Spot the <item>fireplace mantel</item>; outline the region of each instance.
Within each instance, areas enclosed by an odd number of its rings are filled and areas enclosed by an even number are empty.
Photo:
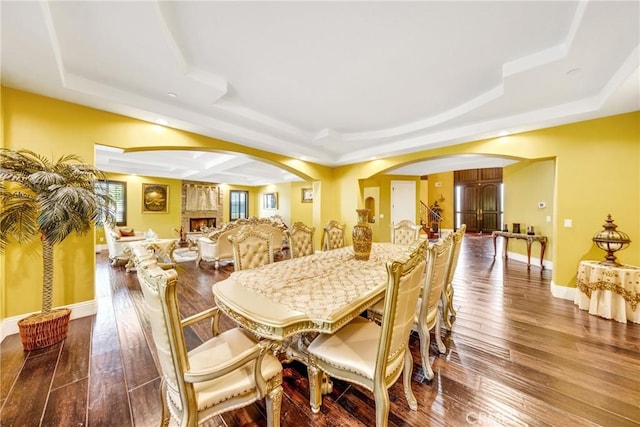
[[[207,183],[194,181],[182,181],[181,225],[183,233],[201,231],[198,229],[193,229],[192,224],[192,220],[198,220],[208,227],[216,227],[223,223],[223,194],[218,184]],[[193,194],[198,194],[206,196],[206,203],[201,204],[201,206],[196,206],[193,201]],[[195,210],[194,207],[202,207],[207,209]],[[190,205],[187,207],[188,192],[189,196]]]

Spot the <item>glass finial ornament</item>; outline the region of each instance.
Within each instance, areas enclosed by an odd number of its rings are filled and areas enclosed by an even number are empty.
[[[610,213],[609,214],[604,225],[602,230],[596,233],[592,238],[594,245],[608,253],[606,254],[605,260],[600,262],[601,264],[606,265],[617,266],[622,264],[617,262],[614,253],[628,247],[631,241],[626,233],[617,230],[617,225],[614,224]]]

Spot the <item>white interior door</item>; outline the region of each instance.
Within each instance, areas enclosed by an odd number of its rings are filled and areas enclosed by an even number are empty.
[[[416,223],[416,181],[391,181],[391,220],[392,224],[398,223],[400,221],[406,219]]]

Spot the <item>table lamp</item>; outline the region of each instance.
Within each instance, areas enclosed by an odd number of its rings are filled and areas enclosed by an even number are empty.
[[[615,252],[624,249],[628,247],[631,241],[626,233],[617,230],[617,225],[614,224],[610,213],[609,214],[604,225],[602,230],[596,233],[592,238],[594,245],[608,253],[606,254],[605,260],[599,263],[605,265],[617,266],[621,264],[616,261]]]

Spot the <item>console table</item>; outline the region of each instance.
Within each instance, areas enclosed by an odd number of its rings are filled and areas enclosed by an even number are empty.
[[[629,321],[636,323],[640,323],[640,271],[640,267],[628,265],[613,266],[601,264],[597,261],[583,261],[579,264],[576,282],[577,288],[574,301],[580,309],[589,310],[589,313],[595,315],[625,323]]]
[[[544,257],[547,241],[547,237],[542,235],[532,235],[519,233],[515,233],[503,231],[494,231],[492,234],[494,249],[494,259],[497,253],[497,248],[496,243],[497,237],[504,237],[504,254],[505,258],[508,258],[507,252],[508,242],[510,238],[525,240],[527,247],[527,267],[530,268],[531,248],[533,242],[539,242],[541,246],[540,255],[540,263],[541,269],[544,269]]]

